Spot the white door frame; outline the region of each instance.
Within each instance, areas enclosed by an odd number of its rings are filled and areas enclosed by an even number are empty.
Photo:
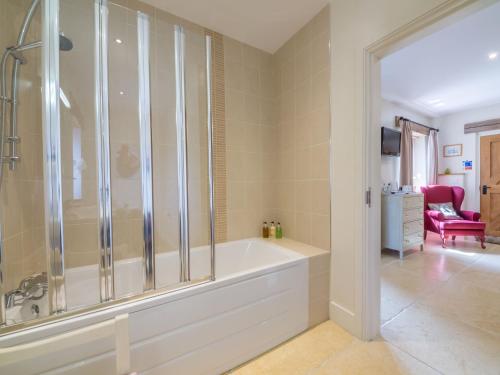
[[[499,0],[448,0],[439,6],[426,13],[374,43],[364,48],[364,88],[363,123],[363,185],[366,192],[371,191],[371,204],[364,205],[363,215],[362,262],[362,336],[366,341],[375,338],[380,330],[380,266],[381,206],[381,181],[380,170],[381,166],[380,143],[380,107],[381,103],[380,82],[380,60],[384,57],[439,29],[498,1]]]

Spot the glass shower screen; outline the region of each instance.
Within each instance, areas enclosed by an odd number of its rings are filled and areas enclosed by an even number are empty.
[[[46,234],[38,236],[45,245],[37,248],[41,259],[47,259],[46,280],[46,315],[53,316],[57,313],[89,311],[105,306],[214,280],[213,185],[211,123],[211,42],[203,29],[180,25],[161,13],[134,9],[107,0],[42,0],[38,3],[40,15],[39,28],[42,84],[41,113],[43,128],[38,157],[43,167],[37,192],[46,196],[37,205],[41,214],[40,224]],[[9,264],[11,254],[4,249],[13,246],[2,237],[0,267]],[[14,314],[1,309],[0,328],[30,319],[22,317],[7,322],[5,316]],[[4,281],[1,298],[9,291],[4,286],[14,287],[21,275],[13,275],[13,280]],[[8,177],[8,189],[14,188],[17,179]],[[11,210],[10,206],[2,205],[2,211]],[[61,34],[66,44],[60,45]]]

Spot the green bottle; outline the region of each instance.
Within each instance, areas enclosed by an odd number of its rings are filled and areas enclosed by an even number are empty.
[[[283,234],[282,231],[282,229],[280,223],[278,222],[276,227],[276,231],[275,235],[276,239],[281,239]]]

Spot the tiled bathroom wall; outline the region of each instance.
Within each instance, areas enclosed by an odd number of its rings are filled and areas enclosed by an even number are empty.
[[[230,240],[259,236],[263,220],[272,220],[273,215],[271,209],[276,198],[274,184],[279,161],[274,157],[277,143],[275,77],[273,66],[272,55],[224,36],[224,49],[226,112],[227,197],[228,222],[227,226],[228,238]]]
[[[329,9],[325,8],[273,55],[267,53],[225,37],[226,118],[227,122],[226,138],[228,185],[228,239],[236,239],[259,236],[262,221],[280,221],[286,237],[324,249],[330,250],[330,195],[329,172],[330,120],[329,89]]]
[[[42,157],[41,91],[41,58],[40,49],[23,52],[28,63],[19,66],[18,116],[18,134],[21,138],[17,154],[23,158],[16,165],[16,170],[11,172],[5,164],[0,198],[2,202],[1,222],[3,226],[4,266],[4,275],[5,289],[10,290],[16,287],[24,276],[45,271],[45,254],[43,250],[45,245],[43,172]],[[3,53],[5,47],[15,45],[25,12],[32,2],[28,0],[1,0],[0,5],[0,45]],[[40,12],[37,12],[33,20],[32,27],[26,37],[26,42],[40,39]],[[7,70],[7,86],[10,93],[12,59],[9,59]],[[8,135],[9,133],[9,105],[7,111],[5,128]],[[4,156],[9,154],[8,145],[5,144]]]
[[[326,8],[273,55],[223,36],[222,76],[225,99],[223,142],[225,149],[223,168],[218,174],[226,189],[217,206],[225,214],[227,204],[226,241],[260,236],[262,221],[281,221],[285,236],[323,249],[330,249],[329,144],[329,31],[328,10]],[[187,103],[196,110],[188,112],[189,144],[191,247],[208,243],[207,145],[205,88],[198,83],[205,81],[204,29],[135,0],[117,0],[110,3],[110,116],[115,260],[142,256],[142,207],[140,187],[139,146],[137,111],[137,36],[136,11],[141,10],[151,17],[151,94],[156,252],[176,251],[178,247],[178,214],[173,43],[173,25],[181,22],[187,29],[187,73],[192,79],[187,81]],[[93,0],[61,0],[61,29],[74,43],[74,50],[60,54],[61,84],[68,105],[61,101],[61,122],[64,232],[65,236],[65,260],[67,268],[98,264],[97,168],[94,109],[94,77]],[[29,62],[21,67],[21,87],[19,95],[19,131],[22,141],[18,148],[23,158],[14,174],[5,168],[2,190],[6,288],[13,289],[25,275],[46,269],[43,194],[40,50],[25,52]],[[0,46],[13,45],[30,0],[0,0]],[[29,41],[40,39],[40,16],[38,11],[28,37]]]
[[[263,52],[224,36],[224,54],[226,109],[226,137],[228,232],[228,240],[260,236],[262,221],[280,221],[285,237],[325,250],[330,250],[330,199],[329,158],[330,138],[329,67],[330,60],[329,31],[329,10],[327,6],[273,55]],[[309,327],[328,319],[329,301],[330,254],[316,250],[316,255],[309,258]],[[293,248],[297,243],[291,244],[288,240],[286,246]]]
[[[272,59],[278,76],[277,93],[277,100],[279,104],[278,121],[278,151],[279,169],[276,193],[278,203],[277,212],[286,236],[295,240],[324,249],[330,250],[330,196],[329,173],[330,122],[329,83],[329,10],[327,6],[276,52]]]

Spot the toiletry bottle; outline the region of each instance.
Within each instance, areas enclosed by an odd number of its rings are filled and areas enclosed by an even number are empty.
[[[272,220],[271,225],[269,229],[269,236],[272,238],[274,238],[276,233],[276,229],[274,221],[273,222]]]
[[[282,228],[280,224],[280,222],[278,222],[276,228],[276,239],[281,239],[283,234],[282,233]]]
[[[262,237],[265,238],[269,238],[269,228],[266,221],[265,223],[264,221],[262,229]]]

